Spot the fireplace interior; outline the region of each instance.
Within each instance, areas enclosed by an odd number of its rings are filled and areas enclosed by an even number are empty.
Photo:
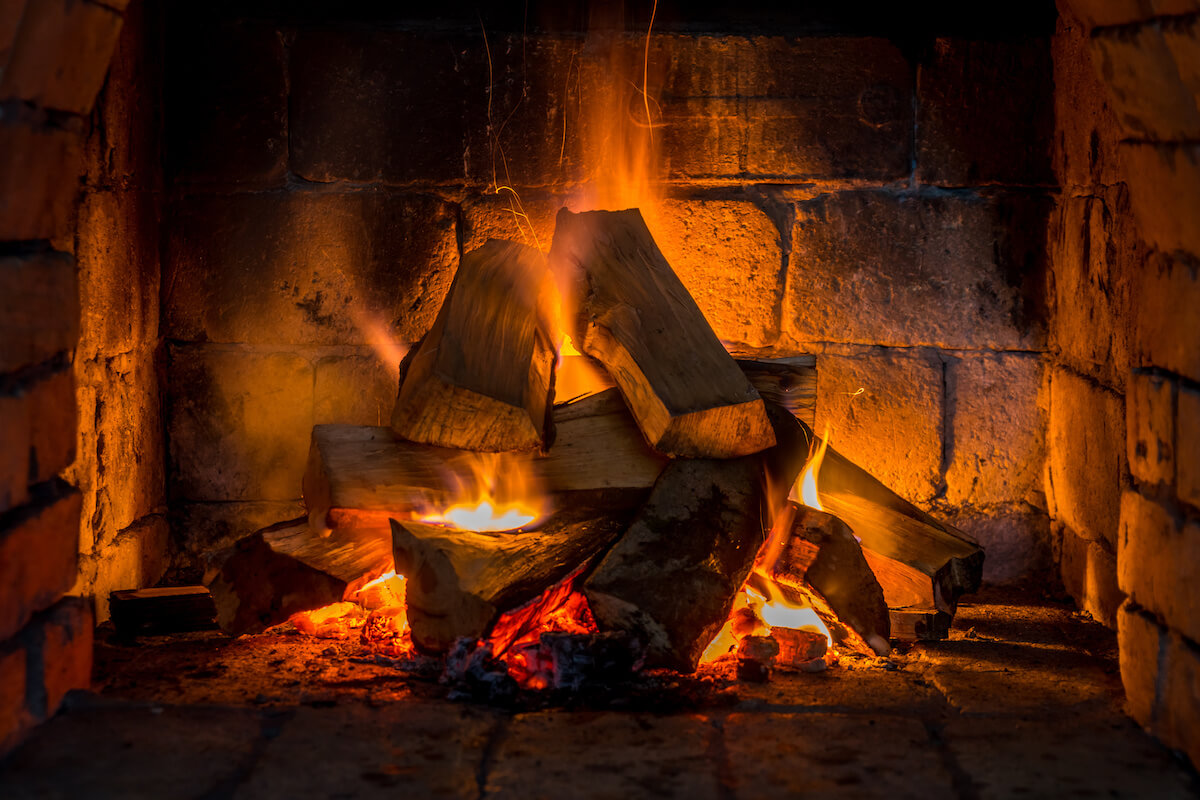
[[[1200,762],[1200,190],[1200,6],[1193,0],[1065,0],[971,9],[956,4],[599,2],[474,4],[156,3],[139,0],[17,0],[0,4],[0,795],[18,797],[446,794],[564,796],[1193,796]],[[452,516],[484,502],[529,519],[491,525]]]

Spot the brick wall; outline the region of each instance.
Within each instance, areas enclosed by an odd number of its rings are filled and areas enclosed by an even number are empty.
[[[647,214],[658,241],[722,339],[739,353],[820,355],[820,424],[830,423],[839,446],[911,500],[937,508],[986,544],[988,579],[1013,580],[1049,565],[1049,526],[1042,484],[1049,391],[1042,355],[1047,347],[1045,226],[1053,206],[1051,28],[1031,21],[1013,35],[928,29],[890,39],[862,29],[771,36],[686,33],[662,20],[649,43],[650,74],[656,77],[665,196]],[[457,24],[388,19],[385,25],[330,19],[333,13],[270,21],[175,9],[168,23],[166,163],[173,183],[163,282],[163,326],[167,341],[169,493],[176,537],[192,553],[299,512],[300,481],[312,423],[386,421],[393,401],[395,365],[378,356],[366,331],[378,324],[402,345],[414,342],[431,323],[461,254],[494,235],[550,245],[555,210],[576,202],[593,160],[583,120],[599,83],[611,77],[584,24],[550,26],[527,36],[487,17],[487,43],[474,16]],[[530,224],[517,225],[507,191],[497,195],[492,176],[516,189]],[[640,63],[645,39],[636,34],[616,38],[618,51]]]
[[[1200,446],[1200,229],[1199,112],[1193,66],[1200,57],[1200,5],[1190,0],[1113,3],[1070,0],[1054,43],[1057,94],[1056,167],[1063,189],[1052,226],[1051,247],[1055,273],[1048,484],[1064,583],[1084,608],[1118,630],[1122,673],[1131,714],[1153,733],[1200,764],[1200,647],[1200,612],[1194,574],[1200,566],[1200,498],[1196,491]]]

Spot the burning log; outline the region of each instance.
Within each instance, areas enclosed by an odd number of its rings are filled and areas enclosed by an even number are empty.
[[[543,591],[583,565],[616,540],[628,523],[628,515],[597,515],[593,509],[577,508],[555,515],[536,530],[487,534],[457,530],[416,522],[391,520],[395,570],[408,578],[407,589],[408,618],[414,644],[424,652],[446,652],[458,637],[477,639],[485,635],[502,612],[513,609],[539,596]]]
[[[805,355],[795,357],[764,360],[736,359],[737,364],[764,400],[786,410],[811,428],[815,423],[817,381],[816,356]]]
[[[555,356],[555,339],[547,327],[546,305],[554,288],[543,256],[532,247],[492,239],[463,258],[434,325],[406,362],[391,425],[405,439],[426,444],[490,452],[537,448],[544,443],[549,426]]]
[[[392,552],[387,537],[378,534],[380,522],[370,525],[347,524],[340,526],[329,536],[319,536],[312,531],[305,517],[271,526],[260,531],[264,543],[276,553],[285,555],[348,584],[367,575],[378,575],[392,570]],[[382,530],[387,531],[386,520],[382,520]]]
[[[549,260],[562,281],[570,284],[581,305],[572,336],[579,349],[602,363],[616,383],[646,439],[655,450],[668,455],[707,458],[732,458],[762,451],[775,443],[760,396],[726,351],[700,311],[659,250],[637,210],[573,213],[564,208],[559,213]]]
[[[641,638],[646,648],[646,666],[693,671],[707,645],[728,618],[735,596],[746,579],[765,537],[764,522],[767,514],[762,457],[749,457],[733,460],[677,460],[667,466],[632,525],[586,580],[583,589],[600,629],[629,632]]]

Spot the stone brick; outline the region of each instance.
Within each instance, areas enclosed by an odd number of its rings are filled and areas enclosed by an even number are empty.
[[[314,394],[314,425],[339,423],[348,424],[385,426],[389,425],[398,390],[398,360],[393,363],[383,363],[384,354],[382,355],[331,356],[319,359],[315,365]]]
[[[746,73],[762,62],[750,56],[760,46],[771,47],[767,40],[748,40],[732,36],[688,36],[664,35],[651,37],[651,59],[661,96],[657,98],[662,124],[657,141],[663,174],[671,178],[696,178],[733,176],[742,174],[742,154],[748,142],[747,104],[742,100],[754,85]],[[644,42],[633,41],[632,48],[636,52]]]
[[[1044,340],[1045,224],[1050,204],[1041,198],[972,199],[939,195],[900,195],[879,191],[833,193],[797,204],[783,317],[784,333],[799,349],[812,342],[846,342],[893,345],[931,345],[949,348],[1037,349]]]
[[[33,503],[0,516],[0,641],[6,640],[22,628],[35,613],[53,604],[70,588],[75,578],[78,551],[77,545],[80,498],[78,492],[63,484],[57,484],[33,498]]]
[[[172,541],[176,548],[172,577],[184,583],[200,583],[205,570],[206,557],[219,550],[232,545],[241,538],[274,523],[303,516],[306,511],[298,498],[287,502],[272,501],[203,503],[175,502],[171,506]]]
[[[53,238],[65,232],[77,190],[77,180],[80,170],[81,136],[78,131],[44,127],[21,121],[0,119],[0,240],[32,240]]]
[[[739,91],[748,94],[744,113],[749,124],[744,170],[753,177],[858,178],[886,181],[907,177],[911,166],[912,92],[911,69],[898,47],[883,39],[829,38],[754,38],[739,74]]]
[[[1135,363],[1140,366],[1165,368],[1200,382],[1200,319],[1195,312],[1200,306],[1200,262],[1157,253],[1151,257],[1149,265],[1142,273],[1136,291],[1134,324],[1136,333]]]
[[[713,200],[667,200],[645,214],[647,223],[664,255],[694,299],[719,338],[726,342],[755,348],[771,345],[779,336],[778,311],[782,290],[782,256],[779,230],[769,216],[750,202]]]
[[[1177,466],[1176,488],[1178,499],[1200,509],[1200,391],[1186,387],[1180,387],[1178,395],[1178,405],[1175,429],[1177,448],[1176,452]]]
[[[1048,438],[1049,471],[1057,517],[1086,539],[1105,540],[1115,550],[1120,506],[1120,496],[1125,474],[1125,413],[1121,397],[1068,371],[1056,368],[1051,372]]]
[[[946,476],[946,501],[952,504],[966,503],[976,505],[1023,502],[1042,508],[1046,505],[1040,482],[1046,453],[1045,440],[1046,417],[1045,400],[1041,395],[1043,380],[1041,361],[1036,356],[1021,354],[968,355],[947,362],[946,383],[950,440],[947,444],[949,460]]]
[[[23,393],[0,396],[0,446],[0,512],[24,503],[28,496],[30,437],[29,414],[29,396]]]
[[[1200,227],[1193,223],[1200,215],[1200,144],[1172,144],[1122,143],[1121,155],[1126,166],[1125,175],[1130,187],[1133,210],[1143,236],[1148,242],[1164,252],[1183,250],[1194,257],[1200,254]]]
[[[119,532],[113,540],[93,553],[81,556],[79,578],[71,592],[91,598],[97,624],[109,620],[109,596],[112,591],[143,588],[153,586],[163,577],[169,566],[169,544],[170,532],[166,517],[159,515],[152,515],[141,519],[128,528]]]
[[[90,361],[76,361],[79,410],[78,459],[70,476],[84,494],[79,543],[80,551],[89,552],[96,544],[103,544],[136,520],[158,509],[165,502],[163,420],[159,379],[153,350],[140,350],[133,353]]]
[[[1091,615],[1093,619],[1113,629],[1117,627],[1117,611],[1125,597],[1118,584],[1116,558],[1099,542],[1080,537],[1069,528],[1061,525],[1062,531],[1061,538],[1060,573],[1065,589],[1075,600],[1079,608]],[[989,550],[988,560],[993,556]]]
[[[1200,523],[1181,523],[1164,507],[1134,491],[1127,491],[1122,494],[1121,511],[1121,525],[1117,556],[1119,585],[1133,602],[1162,617],[1167,625],[1194,639],[1200,637],[1200,595],[1194,588],[1200,579]]]
[[[976,539],[985,551],[983,579],[988,584],[1003,584],[1014,583],[1043,573],[1051,566],[1050,522],[1044,511],[1024,505],[1009,504],[1001,506],[971,507],[959,509],[936,509],[935,514]]]
[[[1156,699],[1160,677],[1159,673],[1161,658],[1160,651],[1164,644],[1163,632],[1159,625],[1128,601],[1120,607],[1117,620],[1120,672],[1126,696],[1126,710],[1140,725],[1153,729],[1157,703]]]
[[[288,150],[288,95],[284,47],[280,34],[265,24],[220,24],[205,20],[185,22],[182,17],[194,9],[185,7],[174,11],[168,31],[165,120],[168,169],[181,180],[191,182],[252,183],[282,183],[286,177]],[[298,100],[296,113],[305,113]],[[326,121],[333,126],[339,121],[331,117]]]
[[[917,81],[918,106],[916,158],[919,181],[940,186],[967,186],[991,184],[1054,185],[1051,158],[1054,125],[1054,108],[1051,53],[1048,40],[1037,38],[1018,43],[949,39],[937,39],[928,62],[919,65]]]
[[[1097,69],[1109,89],[1113,108],[1126,132],[1132,138],[1164,141],[1200,138],[1200,113],[1194,92],[1199,86],[1189,86],[1189,76],[1181,73],[1179,60],[1196,57],[1189,52],[1200,48],[1200,40],[1178,35],[1172,36],[1173,48],[1166,41],[1167,32],[1161,24],[1150,24],[1135,28],[1101,29],[1091,36],[1091,48]]]
[[[1053,313],[1051,317],[1050,342],[1063,361],[1084,374],[1092,375],[1111,385],[1118,385],[1125,380],[1129,366],[1133,283],[1144,272],[1147,255],[1131,214],[1128,190],[1121,184],[1081,197],[1068,197],[1061,200],[1052,217],[1050,229],[1050,257],[1054,267]]]
[[[80,334],[77,357],[89,358],[98,354],[115,355],[156,342],[158,332],[160,280],[157,206],[156,196],[148,192],[99,192],[85,194],[80,208],[76,244],[76,256],[79,267],[79,289],[81,313]]]
[[[461,182],[468,170],[466,154],[470,124],[466,112],[468,99],[487,104],[487,70],[481,38],[386,30],[337,31],[301,30],[290,49],[290,147],[292,172],[313,181]]]
[[[1200,10],[1200,4],[1194,0],[1072,0],[1069,7],[1091,26],[1119,25],[1146,20],[1156,15],[1178,15]]]
[[[5,647],[0,648],[0,754],[4,754],[20,740],[33,721],[27,706],[27,668],[27,655],[24,647],[14,643],[6,643]]]
[[[35,619],[33,625],[40,629],[40,651],[42,690],[45,705],[43,709],[33,709],[47,719],[56,712],[66,693],[73,689],[87,689],[90,683],[92,663],[94,623],[90,606],[83,598],[67,597]]]
[[[235,500],[280,500],[298,497],[308,452],[313,416],[313,369],[308,360],[288,352],[264,353],[199,345],[171,347],[167,378],[172,389],[169,410],[169,482],[172,500],[214,501]]]
[[[943,410],[942,366],[937,357],[919,352],[877,349],[858,356],[819,355],[817,432],[831,430],[832,446],[910,502],[928,501],[936,492],[941,479]]]
[[[457,267],[456,214],[451,207],[430,198],[366,191],[349,194],[316,194],[288,192],[189,197],[182,203],[180,224],[173,226],[164,276],[166,335],[181,340],[262,344],[369,344],[368,327],[381,320],[392,339],[414,343],[432,324]]]
[[[1172,632],[1167,637],[1167,647],[1158,722],[1154,730],[1167,744],[1185,753],[1194,765],[1200,764],[1200,647]]]
[[[77,0],[27,0],[7,66],[0,75],[0,97],[20,99],[43,107],[80,114],[89,112],[104,80],[122,25],[121,15],[99,4]]]
[[[76,412],[74,382],[70,371],[61,371],[42,377],[20,388],[12,395],[0,397],[0,439],[4,444],[0,459],[0,512],[19,505],[28,498],[27,486],[48,480],[70,465],[75,457]]]
[[[40,363],[75,346],[79,329],[77,288],[74,263],[70,255],[48,252],[0,258],[0,369],[0,373]]]
[[[1086,26],[1064,15],[1059,17],[1052,45],[1055,86],[1059,88],[1054,92],[1056,145],[1053,152],[1054,171],[1062,186],[1070,190],[1077,187],[1110,186],[1121,183],[1118,144],[1124,134],[1109,103],[1109,93],[1093,66]]]
[[[462,201],[462,225],[463,253],[469,252],[483,245],[490,239],[504,239],[519,242],[548,253],[553,237],[557,212],[563,207],[571,205],[567,196],[542,191],[519,188],[515,197],[508,191],[469,196]]]
[[[1172,381],[1157,375],[1132,373],[1126,385],[1127,433],[1127,456],[1133,478],[1147,484],[1169,484],[1173,481],[1175,472],[1174,445],[1174,399],[1175,387]]]

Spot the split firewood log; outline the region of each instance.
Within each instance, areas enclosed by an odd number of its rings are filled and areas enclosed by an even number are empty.
[[[263,541],[276,553],[285,555],[348,584],[365,576],[375,577],[392,570],[392,555],[387,519],[358,514],[355,519],[347,520],[328,536],[322,536],[312,530],[306,517],[274,525],[260,531]]]
[[[815,423],[817,380],[816,357],[808,355],[774,359],[737,359],[736,363],[765,401],[782,407],[811,428]]]
[[[893,639],[906,642],[943,640],[948,637],[953,618],[951,614],[935,609],[903,608],[890,610],[891,635]]]
[[[759,394],[726,351],[694,301],[662,255],[637,210],[573,213],[564,208],[559,213],[549,260],[569,300],[579,303],[572,336],[578,349],[602,363],[622,393],[647,441],[655,450],[671,456],[731,458],[761,451],[775,443]]]
[[[464,256],[433,326],[406,362],[391,425],[402,438],[426,444],[491,452],[540,448],[550,428],[556,336],[549,328],[555,289],[543,255],[533,248],[511,242],[492,240]]]
[[[598,514],[595,509],[579,507],[558,513],[536,529],[513,532],[483,533],[455,530],[419,522],[391,520],[395,569],[407,577],[406,600],[413,642],[422,652],[445,653],[458,637],[482,638],[502,612],[511,610],[539,596],[546,589],[590,561],[613,542],[628,525],[630,513]]]

